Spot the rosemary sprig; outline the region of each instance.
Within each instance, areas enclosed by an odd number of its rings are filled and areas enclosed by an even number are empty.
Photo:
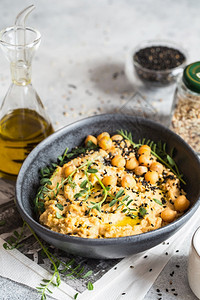
[[[166,143],[163,144],[163,146],[160,140],[156,145],[156,143],[150,140],[146,140],[145,137],[143,140],[139,140],[139,142],[137,145],[134,141],[133,143],[132,134],[122,130],[118,130],[118,132],[134,146],[134,148],[138,148],[143,145],[146,144],[151,148],[151,153],[162,163],[174,173],[180,181],[184,184],[186,184],[182,177],[183,175],[179,172],[178,167],[172,157],[173,153],[173,151],[171,151],[171,157],[166,151]]]

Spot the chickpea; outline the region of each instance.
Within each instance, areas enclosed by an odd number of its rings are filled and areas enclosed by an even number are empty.
[[[114,156],[118,153],[118,148],[116,148],[113,146],[109,149],[108,153],[109,151],[109,155],[110,153],[113,157]]]
[[[92,136],[93,135],[88,135],[85,140],[85,144],[87,147],[87,144],[90,140],[93,144],[97,145],[97,141],[96,137]]]
[[[136,168],[138,165],[139,167],[139,163],[137,159],[135,158],[137,157],[132,157],[126,161],[126,167],[128,170],[132,170]]]
[[[182,212],[188,209],[189,205],[190,205],[190,201],[183,195],[179,196],[177,196],[179,197],[174,200],[174,204],[175,210]]]
[[[148,169],[146,166],[137,166],[134,170],[134,172],[135,174],[140,176],[144,174],[145,173],[147,173]]]
[[[125,140],[125,145],[126,147],[130,147],[131,145],[130,141],[129,140]]]
[[[111,137],[112,141],[119,141],[123,139],[124,138],[120,135],[115,135]]]
[[[145,180],[151,184],[155,184],[158,180],[158,173],[155,171],[148,171],[144,176]]]
[[[113,166],[115,166],[121,168],[125,166],[126,162],[126,160],[120,155],[116,155],[112,160],[111,162]]]
[[[145,154],[143,155],[148,155],[148,157],[151,153],[151,148],[147,145],[142,145],[138,150],[138,154],[140,155]]]
[[[97,141],[99,142],[102,137],[106,136],[110,137],[109,133],[105,132],[102,133],[97,136]]]
[[[128,188],[132,188],[135,187],[136,183],[135,179],[129,174],[127,175],[125,175],[122,179],[121,183],[122,187]]]
[[[103,136],[98,142],[99,146],[104,150],[108,150],[108,149],[112,148],[112,139],[111,141],[110,137],[106,136]]]
[[[163,170],[163,165],[161,163],[157,162],[153,162],[150,167],[150,170],[158,172],[158,174],[162,174]]]
[[[140,155],[138,160],[140,165],[142,165],[148,167],[151,165],[152,161],[150,158],[151,157],[144,154],[143,154],[141,155]]]
[[[177,214],[177,212],[168,208],[166,209],[165,210],[161,212],[161,217],[163,220],[164,221],[169,223],[174,221],[175,218]]]
[[[75,166],[71,164],[72,165],[69,165],[65,167],[64,168],[64,175],[67,177],[73,173],[75,171],[76,167]]]
[[[105,186],[116,186],[117,182],[117,178],[114,176],[104,176],[103,180],[102,181]]]

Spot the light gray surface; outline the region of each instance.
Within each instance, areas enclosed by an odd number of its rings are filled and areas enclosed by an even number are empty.
[[[46,1],[0,0],[0,28],[13,25],[15,17],[20,10],[26,5],[35,3],[37,8],[30,17],[28,23],[42,32],[42,42],[33,63],[33,83],[43,102],[56,129],[83,117],[102,112],[114,112],[124,105],[138,87],[147,96],[147,100],[168,120],[174,87],[155,90],[147,90],[136,80],[135,88],[128,82],[123,72],[125,59],[128,49],[134,47],[143,40],[156,39],[168,39],[179,43],[189,51],[189,62],[199,60],[199,19],[200,1],[194,0],[167,1],[155,0],[146,1],[142,0],[106,0],[88,1],[84,0],[58,1],[52,0]],[[185,300],[196,299],[189,288],[186,275],[187,269],[187,257],[190,243],[188,239],[183,245],[179,253],[170,260],[146,296],[144,300],[163,299],[170,299]],[[23,286],[1,278],[0,283],[0,299],[39,299],[36,292]],[[0,104],[8,88],[10,80],[9,66],[1,51],[0,56]],[[164,292],[166,288],[175,288],[179,296]],[[169,282],[171,278],[170,274],[174,269],[175,273],[172,279],[174,283],[170,286]],[[162,296],[158,296],[157,289],[161,290]],[[113,78],[113,73],[117,73],[117,78]],[[180,268],[176,268],[175,264],[180,264]]]

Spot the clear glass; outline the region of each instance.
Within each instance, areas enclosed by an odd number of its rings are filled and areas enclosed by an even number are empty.
[[[10,63],[10,66],[12,82],[4,99],[0,111],[0,177],[16,178],[22,163],[33,148],[42,140],[52,133],[53,129],[42,103],[37,93],[31,83],[31,65],[34,54],[40,44],[41,36],[39,32],[33,28],[14,26],[1,31],[0,34],[0,44],[3,51]]]
[[[187,59],[188,55],[185,49],[173,42],[166,40],[150,40],[148,41],[144,41],[142,42],[134,48],[130,50],[127,56],[126,63],[125,71],[128,78],[131,82],[135,82],[134,73],[145,85],[149,86],[160,87],[167,86],[176,82],[178,76],[183,70],[186,64]],[[140,50],[149,47],[153,46],[163,46],[179,50],[185,57],[185,59],[182,64],[177,67],[166,70],[151,70],[143,67],[134,59],[136,53]]]
[[[182,80],[181,76],[178,81],[178,84],[175,92],[174,97],[171,113],[171,129],[181,136],[199,155],[200,153],[200,94],[193,92],[186,87]]]

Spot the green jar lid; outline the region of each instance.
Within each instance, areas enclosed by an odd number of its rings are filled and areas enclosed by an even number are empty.
[[[193,63],[185,67],[183,74],[183,81],[187,88],[197,93],[200,93],[200,61]]]

